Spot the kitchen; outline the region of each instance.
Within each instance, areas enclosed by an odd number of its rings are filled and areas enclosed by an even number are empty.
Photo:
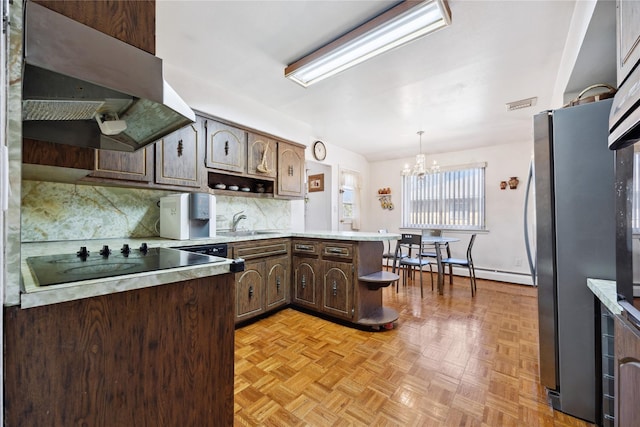
[[[518,224],[513,224],[513,229],[518,229],[517,233],[502,224],[516,223],[519,218],[524,194],[522,190],[503,192],[497,188],[497,183],[512,176],[526,177],[531,150],[526,134],[521,144],[505,143],[484,148],[437,154],[429,157],[438,160],[439,164],[472,162],[480,158],[490,163],[487,169],[487,182],[496,184],[488,193],[487,208],[499,212],[500,216],[487,211],[489,233],[478,241],[478,266],[490,266],[485,275],[509,275],[507,281],[516,283],[527,280],[525,255]],[[119,203],[148,193],[113,189],[93,190],[89,187],[46,183],[34,184],[30,181],[21,188],[13,188],[12,197],[19,196],[21,190],[34,197],[28,198],[23,209],[28,209],[28,214],[23,216],[26,226],[16,223],[16,215],[8,215],[10,228],[14,233],[24,227],[22,238],[27,241],[50,240],[68,240],[70,235],[80,239],[93,237],[92,233],[100,233],[100,237],[120,237],[123,232],[118,221],[114,225],[102,219],[104,200]],[[304,125],[278,115],[271,111],[261,111],[260,106],[252,102],[244,104],[232,97],[222,105],[209,105],[212,101],[204,101],[200,85],[185,85],[191,76],[179,76],[186,71],[173,69],[175,65],[168,64],[169,74],[174,73],[171,83],[181,95],[190,100],[200,109],[209,112],[215,111],[217,115],[280,136],[286,135],[293,141],[305,143],[307,147],[306,159],[312,159],[310,133]],[[399,172],[406,161],[412,161],[417,148],[416,128],[406,133],[413,141],[404,158],[391,161],[367,162],[364,157],[327,142],[327,163],[333,165],[331,184],[333,193],[337,193],[338,177],[337,166],[359,171],[363,174],[364,211],[381,212],[378,201],[367,196],[374,193],[376,188],[391,186],[394,190],[399,191]],[[235,197],[219,196],[219,206],[228,216],[221,218],[221,228],[229,227],[233,214],[244,209],[248,220],[245,226],[250,229],[281,228],[288,223],[294,229],[303,227],[301,213],[305,208],[303,200],[288,202],[273,199],[272,211],[278,211],[279,215],[265,214],[258,202]],[[379,228],[397,229],[398,220],[394,217],[401,209],[385,212],[381,217],[363,216],[361,230],[375,230]],[[88,203],[100,206],[78,226],[65,203],[75,201],[74,194],[88,192],[79,208]],[[9,268],[7,283],[7,298],[9,303],[15,303],[17,281]],[[154,226],[155,218],[152,214],[142,220],[143,226],[139,236],[144,237]],[[332,227],[338,229],[337,202],[332,200]],[[16,242],[8,239],[6,251],[9,257],[16,253]],[[46,193],[53,204],[43,209],[38,203]],[[374,170],[399,171],[388,176],[370,172]],[[59,228],[51,225],[64,222],[66,213],[71,217],[64,228]],[[496,168],[491,165],[509,163],[509,169]],[[399,192],[392,195],[397,207],[399,206]],[[11,177],[20,176],[19,169],[12,169]],[[122,225],[126,235],[136,235]],[[79,228],[88,235],[77,236]],[[212,88],[218,96],[221,88]],[[49,209],[56,215],[46,216]],[[572,13],[570,6],[563,13]],[[158,56],[167,56],[159,50]],[[152,200],[158,194],[150,194]],[[253,116],[249,121],[247,115]]]

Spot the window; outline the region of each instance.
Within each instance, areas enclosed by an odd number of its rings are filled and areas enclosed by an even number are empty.
[[[360,177],[358,172],[341,169],[340,172],[340,222],[345,225],[350,224],[350,228],[357,231],[360,227],[359,222],[360,215],[359,211],[360,187]]]
[[[421,177],[415,176],[402,176],[402,228],[411,228],[470,229],[474,230],[485,229],[485,164],[463,166],[447,169]]]

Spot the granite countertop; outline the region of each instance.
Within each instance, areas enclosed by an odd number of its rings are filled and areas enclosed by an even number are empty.
[[[231,260],[219,263],[176,268],[68,283],[43,287],[39,286],[26,261],[28,257],[56,254],[75,254],[81,246],[86,246],[91,253],[98,253],[104,244],[117,249],[126,243],[133,248],[138,247],[143,243],[147,243],[149,247],[174,247],[200,245],[215,243],[228,243],[244,241],[291,237],[333,240],[366,241],[377,241],[394,240],[401,237],[396,233],[311,231],[307,232],[294,232],[282,230],[271,230],[253,234],[233,236],[219,236],[206,239],[190,240],[174,240],[155,237],[136,238],[101,239],[85,241],[60,241],[21,243],[21,263],[22,281],[21,308],[27,308],[97,296],[205,277],[229,273]]]
[[[613,315],[620,315],[623,311],[622,307],[617,302],[616,282],[614,281],[589,278],[587,280],[587,286],[594,294],[608,309]]]

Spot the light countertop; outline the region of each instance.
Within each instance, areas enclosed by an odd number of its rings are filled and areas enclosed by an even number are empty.
[[[43,287],[39,286],[26,261],[28,257],[56,254],[68,254],[77,252],[81,246],[86,246],[90,252],[98,253],[104,244],[117,249],[127,242],[132,248],[138,247],[143,243],[147,243],[149,247],[174,247],[268,239],[293,237],[332,240],[361,241],[381,241],[398,239],[400,235],[392,233],[315,231],[297,232],[274,230],[266,234],[260,234],[240,236],[219,236],[206,239],[190,240],[174,240],[154,237],[139,238],[100,239],[85,241],[62,241],[21,243],[21,262],[22,282],[21,307],[28,308],[148,287],[229,273],[231,260],[219,263],[184,267],[68,283]]]
[[[587,280],[587,285],[594,294],[608,309],[613,315],[620,315],[623,311],[622,307],[617,302],[616,282],[614,281],[589,278]]]

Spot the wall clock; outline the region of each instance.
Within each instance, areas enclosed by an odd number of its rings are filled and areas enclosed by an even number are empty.
[[[315,158],[315,159],[320,161],[325,160],[326,156],[326,148],[323,142],[321,141],[315,141],[313,145],[313,154]]]

